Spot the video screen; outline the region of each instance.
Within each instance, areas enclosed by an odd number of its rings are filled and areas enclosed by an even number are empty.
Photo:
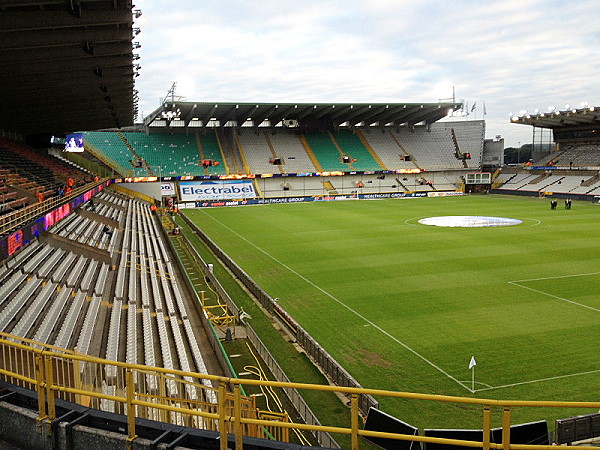
[[[65,141],[65,147],[64,151],[69,152],[84,152],[84,138],[82,133],[75,133],[73,134],[67,134]]]

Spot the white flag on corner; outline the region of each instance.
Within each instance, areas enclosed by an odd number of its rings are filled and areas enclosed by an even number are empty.
[[[474,356],[472,356],[472,357],[469,364],[469,369],[472,369],[477,364]]]

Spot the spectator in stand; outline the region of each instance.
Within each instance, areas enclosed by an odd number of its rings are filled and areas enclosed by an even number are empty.
[[[68,196],[72,193],[72,187],[68,185],[67,186],[65,190],[65,195]]]
[[[70,176],[67,180],[67,187],[70,187],[72,189],[75,184],[75,180],[71,177]]]
[[[110,237],[112,237],[113,232],[106,224],[103,229],[103,232],[109,236]]]
[[[95,182],[99,181],[99,179],[98,175],[95,175],[93,179],[94,183]]]
[[[65,191],[62,186],[60,186],[57,191],[57,195],[60,197],[64,197],[65,193]]]
[[[44,196],[42,192],[40,191],[39,190],[36,194],[36,196],[38,200],[39,203],[42,203],[44,200]]]

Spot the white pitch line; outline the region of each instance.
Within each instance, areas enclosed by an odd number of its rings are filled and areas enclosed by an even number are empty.
[[[404,224],[414,226],[419,226],[419,224],[411,223],[410,221],[418,220],[419,219],[423,217],[411,217],[413,218],[406,219],[404,222]]]
[[[534,292],[542,294],[547,296],[553,298],[569,303],[588,309],[598,312],[600,312],[600,309],[595,308],[584,304],[580,303],[558,296],[536,289],[518,284],[518,282],[508,282],[508,283],[521,288],[530,290]]]
[[[529,220],[537,222],[533,224],[530,226],[536,226],[541,224],[541,221],[538,219],[524,218],[524,220]]]
[[[506,388],[514,387],[515,386],[531,384],[560,379],[579,376],[587,375],[596,373],[600,373],[600,369],[572,374],[562,375],[540,379],[521,382],[485,388],[476,389],[475,392],[485,391]]]
[[[392,340],[428,364],[432,367],[470,392],[473,392],[470,388],[435,364],[401,341],[352,308],[347,305],[296,271],[268,253],[264,250],[253,243],[212,216],[207,215],[212,219],[241,239],[283,267],[336,302]]]
[[[597,275],[600,274],[600,272],[595,272],[591,273],[587,273],[577,274],[567,275],[557,276],[538,278],[528,279],[509,281],[509,283],[519,283],[521,282],[540,281],[555,279],[558,279],[574,277],[587,276]]]

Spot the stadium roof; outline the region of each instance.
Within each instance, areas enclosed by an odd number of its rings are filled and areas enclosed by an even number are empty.
[[[0,128],[23,134],[60,133],[84,129],[94,129],[125,126],[133,124],[136,100],[134,81],[139,66],[135,66],[132,40],[139,30],[133,29],[133,14],[131,0],[5,0],[0,3]]]
[[[200,128],[210,126],[249,126],[254,127],[283,125],[281,121],[286,120],[286,126],[334,128],[344,125],[353,127],[374,125],[413,126],[420,123],[430,124],[439,120],[461,107],[461,103],[252,103],[225,103],[165,101],[160,107],[145,118],[144,124],[149,127],[183,128],[188,127]]]
[[[537,109],[535,114],[529,114],[525,111],[511,117],[511,122],[514,123],[529,125],[536,127],[556,129],[587,126],[592,125],[596,126],[600,125],[600,108],[590,106],[578,109],[569,109],[561,111],[551,109],[547,112],[539,112]]]

